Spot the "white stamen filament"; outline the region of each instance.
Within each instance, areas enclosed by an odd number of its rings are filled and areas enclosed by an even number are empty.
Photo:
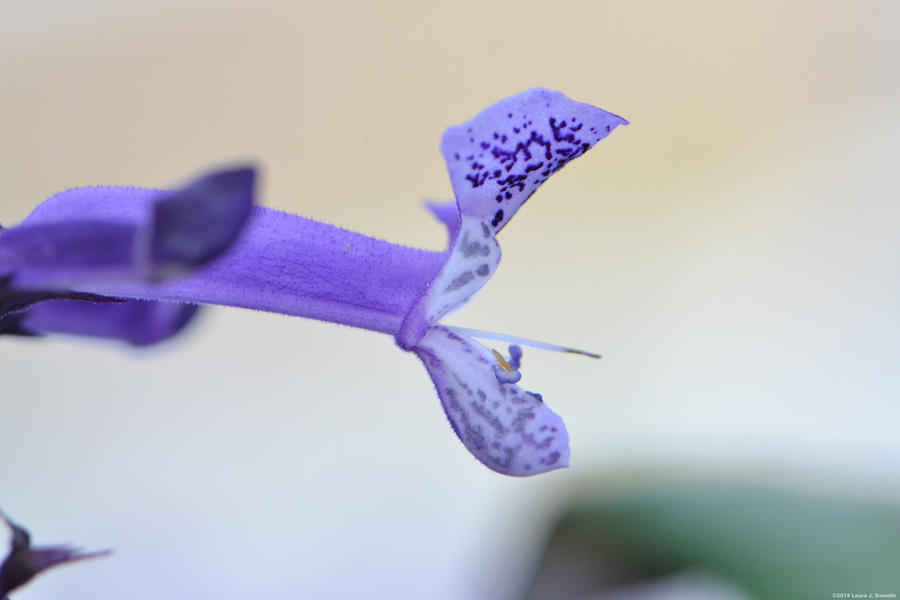
[[[552,351],[577,354],[587,356],[596,359],[600,359],[602,355],[582,350],[510,335],[455,326],[443,325],[448,329],[462,335],[465,335],[477,338],[504,342],[521,345]]]

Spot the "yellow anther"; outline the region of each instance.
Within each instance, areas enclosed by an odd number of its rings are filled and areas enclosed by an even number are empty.
[[[513,371],[515,370],[503,357],[500,353],[492,349],[494,356],[501,368],[508,371]]]

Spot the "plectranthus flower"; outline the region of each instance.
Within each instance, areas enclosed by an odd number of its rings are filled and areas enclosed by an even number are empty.
[[[130,339],[129,327],[142,327],[123,312],[148,312],[147,319],[168,323],[172,332],[185,316],[165,311],[179,306],[210,303],[245,307],[342,323],[392,335],[402,349],[416,353],[428,371],[453,430],[469,451],[490,469],[509,475],[532,475],[568,465],[568,437],[562,420],[545,405],[540,395],[520,389],[521,342],[557,350],[573,350],[521,339],[442,325],[439,320],[465,302],[484,285],[497,268],[501,254],[497,234],[527,199],[554,173],[627,121],[620,117],[549,90],[534,89],[495,103],[466,123],[447,130],[440,145],[449,173],[456,201],[428,207],[448,227],[450,243],[444,252],[421,250],[398,245],[272,209],[254,207],[243,230],[220,257],[189,273],[200,261],[181,261],[182,250],[173,251],[172,265],[166,266],[145,259],[156,254],[141,245],[139,265],[124,276],[72,278],[81,265],[53,258],[35,265],[24,245],[30,234],[16,232],[49,223],[70,224],[87,219],[122,221],[138,227],[159,202],[159,192],[118,188],[92,188],[63,192],[42,203],[19,227],[0,234],[0,278],[5,274],[6,296],[42,291],[46,298],[17,309],[14,328],[20,333],[64,331]],[[507,358],[475,341],[474,337],[512,341]],[[76,310],[86,310],[84,325],[70,322]],[[222,209],[231,224],[230,210]]]
[[[81,549],[69,546],[32,547],[28,531],[10,520],[0,511],[0,518],[9,528],[12,534],[9,553],[0,565],[0,599],[6,598],[7,594],[29,582],[33,578],[43,571],[55,566],[73,562],[107,555],[110,551],[86,552]]]

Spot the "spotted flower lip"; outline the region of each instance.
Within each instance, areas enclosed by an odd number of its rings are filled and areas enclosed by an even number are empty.
[[[50,568],[63,564],[105,556],[112,552],[108,550],[88,552],[81,549],[69,546],[32,547],[29,532],[0,512],[0,519],[8,526],[12,533],[10,552],[0,565],[0,598],[5,598],[8,593],[24,585],[40,573]]]
[[[498,336],[511,342],[508,358],[479,344],[474,338],[495,335],[441,325],[440,320],[467,300],[485,284],[500,264],[501,252],[497,234],[534,192],[554,173],[627,121],[602,109],[573,101],[560,93],[538,88],[501,100],[463,124],[446,130],[441,145],[456,200],[428,206],[447,227],[450,241],[446,251],[428,251],[398,245],[272,209],[253,207],[242,222],[226,207],[217,210],[217,195],[232,196],[233,188],[201,185],[205,214],[213,230],[231,231],[232,237],[216,234],[218,256],[212,260],[203,242],[193,248],[190,242],[203,228],[177,211],[164,212],[163,247],[157,246],[157,229],[143,225],[148,214],[158,214],[159,192],[132,188],[86,188],[60,193],[38,207],[20,226],[0,233],[0,302],[13,305],[17,295],[38,300],[19,303],[10,332],[29,334],[57,331],[113,337],[145,344],[175,332],[190,315],[171,308],[203,304],[232,305],[341,323],[392,335],[402,349],[416,353],[427,369],[455,434],[478,460],[497,472],[518,476],[536,474],[569,465],[568,437],[562,420],[546,406],[541,395],[519,389],[522,338]],[[41,254],[34,233],[53,226],[77,252],[71,257]],[[88,247],[82,238],[92,230],[105,246]],[[146,322],[160,321],[147,332]]]

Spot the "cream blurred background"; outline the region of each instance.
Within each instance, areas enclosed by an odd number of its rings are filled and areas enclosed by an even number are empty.
[[[519,591],[553,511],[569,489],[597,473],[686,468],[728,477],[779,480],[825,493],[900,496],[900,170],[896,161],[900,129],[900,4],[893,2],[562,2],[248,2],[104,0],[0,2],[0,7],[0,166],[3,188],[0,222],[14,225],[40,200],[63,188],[89,184],[174,185],[211,165],[251,159],[263,168],[262,203],[398,242],[440,249],[445,234],[420,207],[419,199],[452,194],[437,145],[445,127],[464,121],[494,101],[533,86],[546,86],[620,114],[632,121],[549,181],[503,232],[504,265],[476,299],[448,321],[602,351],[602,362],[525,349],[524,386],[539,392],[569,424],[573,468],[522,481],[496,475],[474,461],[451,432],[423,366],[385,336],[294,318],[223,308],[210,309],[182,338],[148,351],[73,339],[0,339],[0,506],[31,529],[37,542],[75,541],[90,548],[115,547],[113,558],[49,573],[16,595],[16,599],[297,598],[512,599]]]

